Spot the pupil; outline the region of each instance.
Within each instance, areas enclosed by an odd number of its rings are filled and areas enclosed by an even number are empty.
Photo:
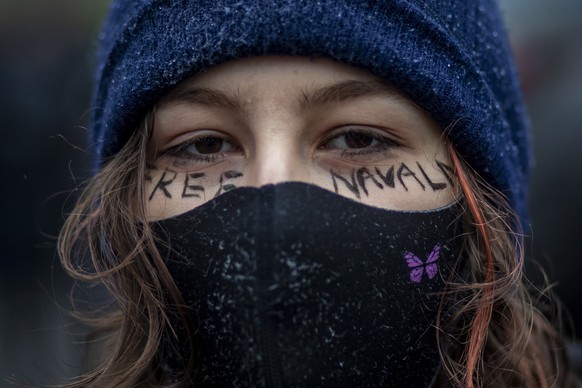
[[[202,154],[207,154],[218,153],[222,148],[224,140],[220,138],[216,137],[207,137],[196,141],[195,146],[197,151]]]
[[[363,148],[367,147],[371,145],[373,141],[372,137],[366,134],[354,132],[349,133],[345,134],[345,139],[346,145],[350,148]]]

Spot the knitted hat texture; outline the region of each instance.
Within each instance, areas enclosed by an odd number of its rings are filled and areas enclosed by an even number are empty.
[[[236,58],[272,54],[330,58],[374,73],[405,92],[441,126],[465,160],[483,177],[506,195],[522,219],[527,219],[526,197],[528,174],[531,162],[528,126],[517,77],[501,16],[494,0],[380,0],[372,1],[344,0],[117,0],[112,3],[101,34],[90,130],[91,144],[100,164],[121,149],[146,113],[162,95],[179,82],[211,66]]]

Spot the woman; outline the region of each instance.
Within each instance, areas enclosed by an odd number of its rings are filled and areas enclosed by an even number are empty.
[[[98,167],[61,233],[60,252],[65,267],[73,277],[106,285],[113,304],[95,318],[104,339],[102,357],[76,385],[115,386],[158,385],[209,386],[289,386],[540,387],[573,385],[559,334],[534,305],[523,279],[520,221],[527,222],[526,190],[530,159],[527,127],[516,75],[498,12],[492,1],[447,1],[433,5],[420,1],[206,1],[114,1],[102,33],[91,132]]]

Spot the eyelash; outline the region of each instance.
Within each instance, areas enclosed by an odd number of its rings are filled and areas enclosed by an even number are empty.
[[[209,154],[196,154],[186,150],[190,147],[206,139],[219,139],[225,143],[230,145],[236,149],[241,149],[234,142],[224,136],[212,134],[213,135],[205,135],[191,138],[162,152],[162,156],[166,156],[174,157],[193,162],[193,163],[210,164],[215,163],[224,159],[230,151],[228,152],[221,152]]]
[[[376,154],[387,154],[402,145],[397,141],[374,130],[363,127],[349,127],[341,130],[339,133],[335,133],[324,139],[323,143],[318,149],[326,149],[330,152],[339,152],[341,158],[346,159],[356,160],[361,157],[365,157]],[[348,134],[364,135],[369,137],[374,140],[379,141],[376,145],[350,149],[351,148],[338,149],[326,148],[326,145],[332,141]]]

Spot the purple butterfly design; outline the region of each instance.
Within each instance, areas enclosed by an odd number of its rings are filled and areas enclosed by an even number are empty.
[[[420,283],[423,274],[425,271],[429,279],[434,278],[438,272],[438,262],[441,247],[440,244],[436,244],[428,256],[425,262],[414,254],[410,252],[405,252],[404,257],[406,260],[409,268],[411,268],[410,276],[410,280],[416,283]]]

